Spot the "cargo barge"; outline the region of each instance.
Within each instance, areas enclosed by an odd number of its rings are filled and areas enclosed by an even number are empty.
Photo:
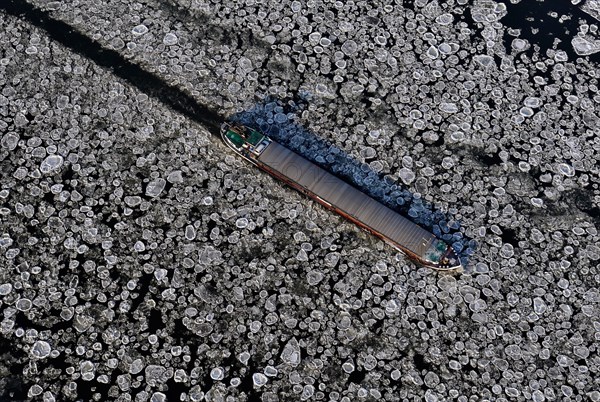
[[[259,168],[313,199],[381,239],[420,265],[439,270],[462,270],[462,265],[451,246],[431,233],[320,167],[273,140],[259,131],[243,125],[228,123],[221,125],[221,135],[225,143],[236,153]]]

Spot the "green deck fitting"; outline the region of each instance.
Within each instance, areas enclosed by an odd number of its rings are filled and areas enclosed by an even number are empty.
[[[226,135],[236,147],[240,147],[244,144],[244,140],[243,139],[240,135],[233,131],[229,130],[230,131],[227,131]]]
[[[248,136],[248,143],[252,144],[250,145],[255,145],[263,139],[264,135],[254,130],[250,130],[250,132]]]

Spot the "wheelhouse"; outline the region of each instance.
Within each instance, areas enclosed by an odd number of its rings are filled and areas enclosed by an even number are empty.
[[[256,130],[242,125],[231,125],[226,123],[221,126],[221,135],[225,143],[236,152],[246,158],[256,158],[269,145],[270,141],[268,137]]]

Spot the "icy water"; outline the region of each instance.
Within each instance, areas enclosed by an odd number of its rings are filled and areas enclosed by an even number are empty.
[[[218,134],[218,128],[225,117],[197,102],[198,101],[183,91],[167,84],[157,75],[126,59],[113,49],[103,46],[96,41],[74,29],[64,22],[54,18],[47,13],[24,1],[14,0],[7,0],[0,6],[6,13],[24,18],[35,26],[40,28],[47,32],[50,37],[75,52],[93,61],[98,65],[109,69],[118,77],[125,80],[145,93],[158,99],[172,108],[212,130],[213,134]]]
[[[352,401],[600,400],[598,353],[599,325],[600,197],[597,38],[598,2],[407,1],[403,2],[159,0],[134,2],[79,0],[76,7],[66,1],[0,1],[0,42],[0,373],[0,399],[59,401],[94,400],[150,401]],[[240,160],[212,135],[221,116],[237,116],[335,171],[454,241],[470,258],[469,271],[453,277],[421,269],[370,236]],[[311,94],[301,107],[293,110],[288,100]]]
[[[590,61],[599,62],[600,45],[596,43],[599,39],[597,28],[600,21],[600,9],[598,0],[586,1],[521,1],[515,4],[506,0],[501,2],[506,5],[507,15],[500,21],[509,28],[519,30],[519,37],[539,46],[543,54],[549,49],[559,49],[565,51],[571,60],[582,55],[589,56]],[[511,42],[514,37],[510,35],[505,35],[504,44],[507,49],[511,47]],[[572,43],[579,33],[582,37],[587,33],[589,41],[577,41]],[[596,26],[590,30],[590,26]]]

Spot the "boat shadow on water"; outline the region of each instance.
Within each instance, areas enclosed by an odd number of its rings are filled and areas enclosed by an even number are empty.
[[[451,245],[460,260],[465,272],[470,272],[468,261],[477,248],[477,242],[465,236],[461,230],[461,224],[448,213],[435,208],[432,204],[422,199],[420,195],[407,190],[401,183],[373,170],[369,164],[358,160],[296,122],[307,102],[305,98],[293,100],[284,100],[272,98],[267,98],[253,107],[229,117],[231,122],[245,125],[260,131],[279,143],[326,170],[427,230]]]

